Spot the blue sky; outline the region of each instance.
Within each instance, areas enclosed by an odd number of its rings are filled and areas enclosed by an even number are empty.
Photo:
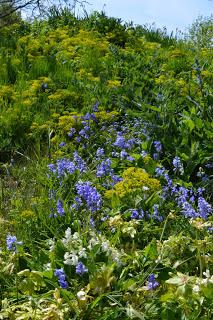
[[[210,16],[213,12],[213,1],[205,0],[86,0],[91,4],[86,6],[86,10],[89,12],[93,10],[104,10],[108,16],[112,16],[120,18],[126,21],[132,21],[136,24],[155,23],[157,27],[162,27],[166,26],[169,32],[177,30],[187,31],[187,27],[200,15],[206,16]]]

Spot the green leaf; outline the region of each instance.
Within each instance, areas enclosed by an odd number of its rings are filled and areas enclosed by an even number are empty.
[[[135,318],[135,317],[139,319],[143,320],[145,319],[144,315],[143,315],[136,310],[130,305],[126,308],[127,317],[128,316],[130,318]]]
[[[208,283],[208,285],[206,286],[202,286],[202,291],[205,297],[209,299],[213,300],[213,285],[212,283]]]
[[[187,126],[190,130],[191,133],[192,131],[195,127],[195,123],[190,119],[188,119],[184,121]]]
[[[165,281],[166,283],[174,285],[178,285],[178,286],[183,284],[182,279],[181,277],[177,276],[174,277],[169,279]]]
[[[160,297],[160,301],[163,302],[167,302],[172,300],[172,302],[174,298],[174,294],[171,292],[170,294],[169,292],[165,294]]]
[[[142,251],[144,256],[147,258],[152,259],[150,260],[155,260],[157,258],[158,254],[156,240],[154,240],[156,239],[152,240],[152,242],[147,245],[143,251]]]
[[[154,111],[159,112],[161,111],[160,108],[147,104],[146,106],[145,104],[145,107]]]
[[[203,128],[203,121],[199,118],[196,117],[194,120],[196,127],[199,129]]]

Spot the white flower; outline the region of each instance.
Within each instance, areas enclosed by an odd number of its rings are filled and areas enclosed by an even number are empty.
[[[87,258],[86,249],[87,248],[81,248],[78,253],[79,257],[82,258]]]
[[[43,267],[44,270],[47,271],[51,270],[51,263],[46,263],[48,264],[44,264]]]
[[[73,240],[78,240],[79,238],[79,233],[77,232],[76,231],[73,235]]]
[[[91,238],[89,242],[88,249],[91,250],[92,250],[95,245],[99,244],[99,242],[97,238]]]
[[[210,278],[210,272],[207,268],[206,272],[203,272],[203,275],[207,277],[205,278]]]
[[[87,299],[86,294],[83,290],[80,290],[77,294],[77,298],[82,301],[85,301]]]
[[[48,240],[49,250],[51,253],[54,249],[54,244],[55,246],[54,240],[50,239]]]
[[[69,265],[71,265],[76,266],[78,263],[78,257],[75,253],[71,253],[67,252],[64,255],[64,264]]]
[[[111,256],[113,261],[119,263],[120,263],[120,254],[116,249],[112,248],[111,249]]]
[[[71,236],[71,229],[69,226],[65,232],[65,238],[68,240],[70,240]]]
[[[109,250],[110,244],[109,240],[107,240],[103,242],[101,246],[101,247],[103,251],[103,252],[107,252]]]
[[[130,238],[134,238],[134,237],[137,232],[136,229],[132,226],[127,226],[129,227],[124,227],[122,230],[123,233],[126,233],[132,237]]]
[[[148,191],[149,189],[149,187],[145,186],[143,186],[142,189],[144,191]]]
[[[195,285],[193,288],[193,290],[196,294],[197,293],[201,290],[200,289],[199,285]]]
[[[69,246],[69,242],[70,244],[72,240],[71,230],[72,229],[68,227],[66,231],[65,232],[65,238],[62,239],[62,242],[65,247],[68,247]]]

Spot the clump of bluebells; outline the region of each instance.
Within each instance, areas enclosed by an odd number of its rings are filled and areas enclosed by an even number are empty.
[[[93,187],[90,181],[86,181],[84,182],[78,182],[75,187],[76,187],[77,197],[75,197],[75,201],[77,204],[77,208],[78,206],[80,207],[84,204],[85,204],[87,209],[92,212],[96,212],[96,211],[100,210],[100,209],[102,205],[102,198],[100,194],[95,187]]]
[[[153,273],[149,276],[148,281],[147,288],[148,290],[152,290],[156,289],[159,285],[159,282],[156,281],[155,276]]]
[[[23,243],[21,241],[17,241],[17,240],[16,236],[8,235],[7,234],[6,241],[7,248],[9,251],[16,252],[17,250],[17,246],[21,246]]]
[[[85,273],[89,272],[88,271],[88,270],[82,262],[80,260],[76,266],[76,274],[80,275],[81,276]]]
[[[181,176],[182,175],[184,174],[184,168],[180,158],[177,156],[173,159],[172,164],[173,162],[173,170],[176,174],[177,173],[179,172]]]
[[[131,209],[129,210],[131,214],[131,219],[143,219],[145,215],[143,210],[141,209]]]
[[[194,218],[192,219],[201,218],[207,220],[209,215],[211,214],[213,210],[211,205],[204,199],[203,195],[204,189],[199,187],[196,191],[191,188],[187,188],[179,185],[173,182],[169,175],[164,167],[157,167],[155,171],[157,177],[162,177],[167,181],[163,189],[164,190],[163,195],[164,200],[167,201],[171,198],[175,200],[179,208],[181,213],[187,218]],[[184,173],[183,164],[177,156],[173,161],[174,169],[174,173],[179,171],[181,175]]]
[[[60,216],[64,216],[65,215],[65,211],[64,210],[62,201],[59,199],[57,203],[57,211]]]
[[[54,274],[58,279],[59,284],[62,289],[67,289],[68,287],[68,282],[66,280],[66,276],[63,268],[59,269],[55,269]]]
[[[77,151],[75,151],[73,155],[73,161],[70,160],[66,158],[58,159],[56,163],[56,164],[48,164],[49,172],[57,175],[57,178],[64,178],[66,174],[72,174],[77,170],[81,171],[79,172],[81,173],[85,172],[87,168],[85,161],[79,156]]]
[[[112,164],[112,160],[108,158],[104,160],[98,165],[96,172],[97,177],[100,177],[98,178],[109,175],[110,176],[114,175],[113,174],[113,170],[111,166]]]

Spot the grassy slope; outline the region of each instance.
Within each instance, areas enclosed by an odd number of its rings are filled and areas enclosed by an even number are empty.
[[[58,18],[53,17],[47,22],[16,25],[1,30],[0,51],[1,68],[0,83],[0,110],[1,230],[0,242],[3,248],[0,277],[1,291],[0,300],[9,297],[11,306],[5,304],[0,312],[5,319],[18,317],[18,309],[27,320],[27,307],[34,313],[33,319],[69,319],[75,316],[79,319],[116,319],[134,316],[141,319],[171,319],[175,317],[186,319],[211,319],[211,307],[212,285],[200,283],[200,295],[191,290],[206,270],[210,268],[212,258],[211,245],[211,235],[206,228],[211,226],[211,220],[199,219],[190,222],[181,215],[181,208],[175,201],[172,195],[164,202],[161,198],[161,192],[153,187],[156,167],[163,165],[171,176],[174,184],[196,191],[198,187],[205,187],[205,200],[211,202],[212,180],[211,172],[212,154],[212,97],[211,93],[212,71],[211,50],[204,48],[198,51],[185,42],[175,40],[157,32],[145,30],[141,27],[122,26],[119,20],[106,18],[101,13],[80,21],[67,13]],[[61,242],[67,227],[71,226],[73,232],[80,231],[83,248],[94,236],[89,226],[90,211],[85,208],[80,212],[83,223],[80,230],[77,217],[70,214],[75,192],[74,186],[78,180],[91,181],[105,199],[100,215],[109,214],[111,220],[101,226],[98,214],[94,218],[100,230],[100,241],[85,261],[90,274],[82,278],[75,274],[73,267],[65,269],[71,290],[56,290],[53,298],[53,289],[59,285],[52,271],[45,271],[44,264],[51,262],[51,269],[63,267],[63,255],[66,251]],[[135,176],[126,172],[126,182],[130,191],[126,191],[122,183],[117,184],[116,194],[106,185],[110,181],[97,178],[95,171],[100,163],[95,157],[97,148],[104,146],[107,157],[111,157],[118,130],[124,130],[126,139],[135,138],[140,139],[140,144],[131,149],[130,155],[135,159],[133,163],[123,159],[112,159],[112,167],[116,174],[125,179],[125,170],[133,166],[138,169]],[[77,173],[60,184],[57,178],[47,179],[47,163],[65,157],[70,159],[76,148],[89,167],[86,173]],[[95,113],[98,123],[92,122],[90,140],[78,143],[67,136],[72,126],[79,133],[82,128],[80,117],[91,111],[98,102],[99,111]],[[59,199],[63,200],[67,219],[49,219],[52,204],[48,196],[48,188],[56,191],[55,209]],[[25,243],[18,253],[10,253],[5,248],[5,238],[8,233],[14,234]],[[130,218],[130,211],[135,208],[150,212],[152,219],[136,220]],[[121,265],[101,252],[101,242],[110,241],[111,254],[121,257]],[[161,287],[152,292],[146,290],[148,276],[153,272],[158,278]],[[175,156],[179,156],[184,166],[184,175],[174,174],[172,162]],[[155,203],[159,206],[164,222],[153,218]],[[34,275],[26,271],[20,274],[20,288],[16,286],[16,273],[28,268],[35,271]],[[163,148],[156,159],[154,142],[161,141]],[[82,288],[88,296],[85,301],[75,297]],[[55,240],[55,248],[51,254],[48,248],[48,239]],[[150,189],[148,201],[141,189],[148,185]],[[28,301],[29,294],[35,298],[35,308]],[[39,311],[38,304],[41,298],[46,299]],[[149,172],[149,179],[141,172],[142,168]],[[165,254],[160,262],[156,262],[161,254]],[[58,147],[62,141],[66,143],[65,147]],[[166,179],[159,178],[163,187]],[[177,271],[181,272],[176,278],[172,278]],[[17,305],[16,310],[12,311],[12,305]],[[117,129],[112,125],[116,119]],[[142,151],[148,155],[141,157]],[[114,234],[108,231],[115,228]],[[59,294],[64,298],[62,303]]]

